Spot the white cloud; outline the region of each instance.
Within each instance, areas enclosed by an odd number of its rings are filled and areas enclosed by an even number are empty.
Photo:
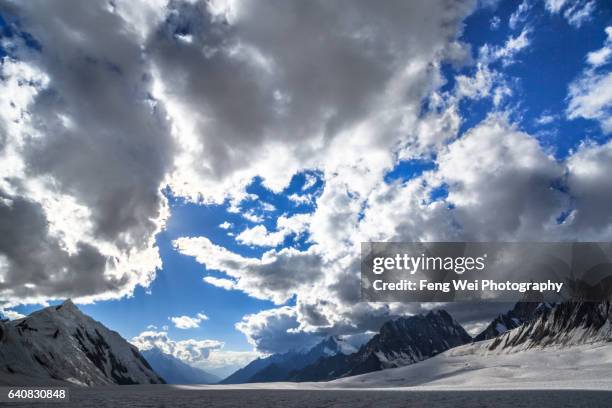
[[[591,52],[587,53],[587,61],[592,67],[597,68],[604,65],[608,63],[612,55],[612,26],[608,26],[605,30],[607,37],[604,43],[604,46],[598,50]]]
[[[203,282],[204,281],[214,286],[222,288],[226,290],[230,290],[235,288],[236,284],[236,282],[232,280],[228,279],[212,277],[213,276],[207,276],[203,278]]]
[[[190,317],[185,315],[173,317],[169,317],[169,318],[175,326],[176,328],[181,329],[185,329],[198,328],[202,321],[208,320],[208,316],[202,313],[198,313],[195,317]]]
[[[466,97],[472,99],[480,99],[491,96],[492,88],[503,80],[501,76],[494,71],[490,70],[486,64],[478,63],[476,71],[473,76],[462,75],[456,76],[456,82],[457,86],[456,93],[458,97]]]
[[[262,357],[262,354],[256,351],[235,351],[220,349],[212,349],[209,354],[208,358],[204,361],[193,364],[204,369],[216,369],[224,367],[230,367],[233,369],[237,369],[243,367],[257,358]]]
[[[219,225],[219,228],[226,230],[227,230],[233,227],[233,224],[232,224],[227,221],[225,221]]]
[[[567,218],[568,229],[579,232],[574,234],[586,240],[599,241],[609,241],[612,236],[612,213],[609,207],[612,197],[612,186],[607,181],[612,173],[612,141],[601,145],[590,142],[583,143],[579,148],[568,160],[568,168],[569,172],[567,183],[574,199],[571,216]]]
[[[12,320],[20,319],[26,317],[26,315],[24,315],[15,311],[6,309],[0,309],[0,315],[1,315],[5,318]]]
[[[586,2],[582,2],[578,1],[572,6],[567,8],[563,14],[568,21],[568,23],[576,28],[580,28],[583,24],[591,19],[596,6],[594,0]]]
[[[38,52],[27,46],[18,35],[11,36],[11,57],[5,55],[1,61],[0,87],[5,96],[0,111],[0,169],[4,177],[0,183],[0,226],[12,239],[0,242],[0,251],[8,260],[8,270],[0,297],[6,301],[29,303],[71,296],[82,302],[118,298],[131,294],[136,286],[148,287],[161,263],[154,237],[162,229],[167,213],[167,204],[160,192],[161,184],[172,163],[172,143],[162,109],[149,99],[150,82],[142,80],[141,50],[138,37],[128,21],[115,16],[101,3],[92,8],[59,2],[52,7],[44,4],[5,3],[0,7],[25,25],[18,28],[10,23],[6,30],[26,30],[41,47]],[[118,75],[110,66],[120,67],[123,75]],[[102,21],[111,34],[103,35]],[[81,80],[86,71],[87,87]],[[93,62],[107,61],[109,66]],[[59,24],[48,24],[51,19]]]
[[[563,17],[567,20],[569,24],[576,28],[580,28],[583,24],[591,19],[596,7],[596,2],[593,0],[576,0],[572,2],[568,2],[567,0],[546,0],[545,4],[547,11],[553,14],[558,14],[565,8],[563,12]]]
[[[264,217],[260,215],[255,214],[252,210],[250,210],[246,212],[242,212],[241,215],[247,220],[253,223],[260,223],[264,221]]]
[[[284,241],[285,235],[283,231],[281,231],[270,233],[264,225],[258,225],[251,228],[247,228],[236,237],[236,240],[246,245],[254,245],[261,246],[276,247]]]
[[[606,27],[607,38],[602,48],[587,55],[587,61],[589,65],[578,78],[569,85],[567,114],[569,119],[584,118],[598,121],[602,129],[606,133],[612,133],[612,73],[602,67],[606,62],[612,50],[612,27]]]
[[[509,18],[509,27],[512,29],[516,29],[518,25],[526,20],[529,11],[531,6],[528,0],[523,0]]]
[[[139,350],[147,350],[156,348],[165,353],[191,364],[204,362],[209,359],[211,352],[223,348],[224,343],[216,340],[196,340],[192,339],[177,341],[170,339],[166,331],[145,331],[130,340]]]
[[[318,180],[318,179],[315,175],[308,173],[305,176],[305,181],[302,187],[302,191],[306,191],[312,189],[310,188],[314,187]]]
[[[271,353],[286,352],[290,350],[298,351],[310,345],[314,345],[320,339],[318,336],[294,330],[299,326],[295,309],[290,307],[281,307],[281,308],[266,310],[258,313],[245,316],[242,321],[236,324],[236,328],[242,332],[247,336],[247,340],[260,351],[266,353]]]
[[[550,124],[555,122],[559,119],[558,115],[555,115],[547,113],[542,113],[539,117],[534,120],[536,124],[541,126]]]
[[[206,269],[220,271],[236,281],[233,287],[259,299],[267,299],[279,304],[286,302],[293,294],[305,287],[312,285],[322,277],[321,267],[322,259],[317,253],[316,245],[305,251],[301,251],[291,248],[284,248],[278,251],[272,250],[265,253],[261,259],[255,258],[247,258],[212,243],[208,238],[202,237],[188,238],[178,238],[173,243],[175,248],[182,254],[195,257],[196,261],[206,266]]]
[[[263,211],[272,212],[276,210],[276,207],[273,205],[269,203],[265,202],[261,202],[260,206]]]
[[[246,229],[237,236],[236,240],[241,243],[247,245],[252,245],[268,247],[275,247],[284,242],[285,238],[292,234],[300,235],[308,228],[310,220],[310,214],[296,214],[289,217],[281,216],[277,218],[277,231],[273,232],[268,231],[264,225],[258,225],[254,227]]]
[[[557,13],[561,11],[561,10],[567,2],[567,0],[545,0],[545,6],[547,10],[551,13]]]
[[[499,59],[506,65],[510,64],[515,62],[515,56],[520,52],[525,50],[530,44],[529,36],[531,33],[531,28],[525,27],[517,37],[509,37],[503,47],[494,47],[489,57],[491,61]]]
[[[3,57],[0,110],[0,233],[0,298],[18,302],[33,298],[42,300],[69,295],[89,300],[129,296],[136,286],[149,286],[161,264],[154,237],[164,226],[169,206],[159,191],[168,184],[174,195],[201,203],[229,203],[230,209],[255,224],[276,219],[274,231],[260,225],[244,230],[236,241],[251,245],[273,246],[291,234],[308,234],[309,249],[270,249],[258,258],[244,257],[203,237],[178,238],[173,247],[223,277],[204,276],[204,282],[276,303],[279,307],[246,316],[236,325],[260,351],[273,352],[303,347],[326,333],[346,334],[377,330],[382,322],[394,316],[422,311],[420,304],[371,304],[359,302],[359,242],[368,240],[549,239],[583,238],[612,239],[607,204],[610,200],[605,175],[610,173],[610,145],[583,144],[567,161],[558,161],[498,111],[457,139],[462,120],[457,102],[463,98],[490,98],[498,110],[513,87],[494,63],[506,67],[531,46],[530,26],[500,44],[481,47],[471,75],[459,76],[455,90],[443,91],[442,63],[471,64],[469,48],[457,40],[464,17],[472,11],[473,1],[392,2],[381,8],[369,1],[303,3],[299,2],[233,2],[230,11],[211,3],[176,1],[166,4],[117,1],[114,7],[67,2],[1,4],[23,20],[23,26],[42,46],[40,53],[21,45],[16,59]],[[605,48],[587,55],[589,67],[570,89],[568,116],[595,119],[609,130],[610,78],[601,69],[610,56]],[[241,211],[244,201],[258,198],[244,190],[257,175],[272,192],[283,191],[295,174],[309,173],[295,201],[304,200],[321,180],[313,213],[279,217],[257,204],[257,211]],[[191,363],[246,357],[221,350],[222,343],[214,340],[171,341],[165,331],[146,331],[132,340],[143,347],[158,347]],[[386,184],[383,176],[402,159],[434,157],[436,168],[406,182]],[[549,11],[564,14],[578,26],[588,19],[589,1],[579,7],[548,0]],[[197,327],[204,317],[175,316],[176,327]],[[449,196],[431,201],[432,190],[447,187]],[[569,209],[573,214],[560,226],[556,219]],[[569,193],[552,187],[566,182]],[[292,298],[296,306],[281,306]],[[424,100],[432,107],[423,113]],[[514,18],[517,28],[523,16]]]
[[[12,302],[42,301],[70,296],[84,302],[130,296],[137,286],[148,287],[162,265],[155,239],[168,217],[168,204],[161,192],[168,184],[174,195],[202,203],[229,203],[237,211],[242,200],[251,198],[244,188],[257,176],[274,192],[282,191],[296,173],[309,170],[336,171],[343,180],[337,183],[363,193],[383,170],[392,166],[396,145],[408,150],[405,135],[422,150],[453,136],[430,133],[422,139],[417,133],[420,104],[439,81],[439,68],[443,60],[458,62],[467,55],[465,47],[455,39],[463,19],[474,8],[471,1],[398,2],[375,8],[370,2],[351,3],[349,14],[343,2],[302,7],[298,2],[279,5],[265,1],[256,6],[239,0],[229,7],[191,1],[119,1],[92,6],[63,0],[53,3],[4,2],[0,7],[21,23],[9,28],[26,31],[42,47],[38,50],[28,46],[16,35],[9,40],[16,59],[3,57],[0,84],[3,94],[0,122],[0,217],[4,240],[0,239],[0,251],[8,260],[0,297]],[[281,287],[300,286],[283,263],[294,254],[309,266],[307,276],[320,277],[314,270],[321,259],[313,253],[272,252],[266,261],[246,262],[256,271],[254,294],[269,297],[259,286],[262,275],[281,265]],[[263,220],[261,213],[243,212],[245,218],[257,224]],[[246,285],[250,278],[241,275],[236,286]],[[319,42],[319,36],[302,33],[322,33],[328,40]],[[313,176],[303,186],[312,190]],[[291,292],[281,290],[278,301]],[[24,255],[22,247],[33,249]]]
[[[455,77],[456,83],[454,96],[459,99],[464,98],[474,99],[491,98],[496,109],[498,109],[507,98],[513,94],[512,90],[508,82],[508,78],[501,72],[493,68],[492,65],[499,61],[505,66],[515,63],[517,55],[528,47],[530,43],[529,36],[532,30],[528,27],[525,27],[518,36],[509,36],[503,45],[497,45],[485,44],[479,50],[474,72],[470,75],[458,75]],[[451,105],[456,102],[452,97],[448,99]]]
[[[490,26],[491,30],[497,30],[499,27],[501,23],[501,19],[497,15],[493,17],[490,22]]]
[[[311,195],[310,194],[300,195],[296,194],[298,193],[293,193],[287,197],[289,200],[297,204],[311,204],[313,199]]]

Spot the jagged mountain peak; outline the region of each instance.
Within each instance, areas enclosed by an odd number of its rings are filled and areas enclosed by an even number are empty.
[[[68,298],[61,304],[55,307],[56,312],[57,311],[66,312],[75,312],[82,313],[81,311],[74,303],[70,298]]]
[[[320,342],[309,350],[308,353],[315,354],[320,357],[321,356],[331,356],[335,355],[339,353],[346,354],[350,354],[356,351],[355,347],[351,345],[339,336],[332,335],[327,337]]]
[[[159,374],[170,384],[211,384],[219,382],[220,378],[199,368],[193,366],[155,347],[150,349],[141,351],[142,354],[149,363],[155,370]]]
[[[535,318],[546,311],[551,309],[554,306],[548,303],[526,302],[520,301],[522,302],[517,302],[511,310],[503,314],[498,315],[487,327],[474,338],[475,342],[494,338],[510,330],[514,329]]]
[[[445,310],[429,311],[427,314],[401,317],[388,321],[382,325],[378,334],[373,337],[355,353],[348,355],[339,354],[320,360],[313,364],[293,373],[290,378],[296,381],[316,381],[327,380],[412,364],[428,358],[454,347],[470,342],[471,338],[467,332]]]
[[[557,347],[564,347],[585,344],[612,341],[612,306],[609,301],[599,303],[577,302],[567,302],[561,303],[549,309],[545,309],[538,317],[522,325],[495,338],[488,347],[490,351],[515,352],[534,348]]]
[[[47,307],[20,319],[3,323],[0,335],[0,362],[0,373],[9,374],[19,374],[41,380],[50,378],[85,385],[155,383],[163,383],[163,379],[158,376],[134,346],[130,344],[118,334],[83,313],[70,300],[59,305]]]

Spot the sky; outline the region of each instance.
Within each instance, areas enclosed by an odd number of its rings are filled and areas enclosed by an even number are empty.
[[[608,241],[612,239],[612,115],[612,5],[604,0],[446,1],[318,1],[178,0],[85,2],[0,0],[0,287],[0,312],[11,319],[71,297],[83,311],[143,349],[157,347],[187,362],[223,375],[261,355],[307,348],[329,335],[340,335],[357,344],[369,338],[385,320],[442,306],[474,333],[508,305],[363,303],[359,297],[359,244],[363,241],[560,241]]]

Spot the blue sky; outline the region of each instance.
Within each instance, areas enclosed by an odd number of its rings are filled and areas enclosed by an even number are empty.
[[[15,4],[0,9],[4,90],[20,96],[4,106],[3,126],[16,136],[4,162],[16,163],[0,192],[14,210],[20,194],[47,228],[32,227],[32,249],[44,258],[33,266],[17,257],[14,247],[0,245],[16,283],[4,292],[7,298],[42,299],[54,304],[67,294],[82,300],[81,310],[132,340],[145,332],[166,332],[166,341],[212,340],[223,343],[223,351],[253,352],[229,362],[189,361],[212,369],[242,364],[259,352],[281,352],[332,334],[359,335],[372,332],[385,318],[422,311],[425,305],[364,305],[355,300],[345,282],[357,273],[350,265],[359,239],[519,239],[532,237],[605,239],[611,235],[599,175],[605,173],[607,147],[612,135],[605,125],[612,101],[597,99],[589,85],[608,78],[612,57],[597,63],[587,62],[588,54],[612,46],[612,6],[606,1],[561,2],[557,11],[548,0],[483,2],[450,10],[452,24],[443,23],[438,3],[378,11],[356,4],[354,15],[332,7],[312,8],[313,18],[295,22],[292,7],[272,9],[280,23],[272,25],[254,17],[246,5],[236,15],[213,8],[196,9],[184,2],[171,11],[138,3],[139,14],[121,4],[95,10],[95,15],[125,29],[107,44],[96,27],[60,14],[64,24],[54,25],[37,10]],[[105,276],[114,264],[121,279],[73,284],[72,265],[88,265]],[[149,262],[132,263],[130,245],[162,261],[152,281],[142,284],[154,269]],[[96,248],[104,262],[77,263],[84,245],[67,250],[75,241]],[[318,23],[337,19],[353,36],[329,34]],[[180,329],[169,318],[196,315],[205,314],[192,328]],[[389,22],[389,28],[362,35],[360,21]],[[12,300],[5,308],[24,315],[40,305]],[[474,331],[488,318],[474,311],[461,317]],[[303,35],[310,30],[328,35],[326,41],[310,43]],[[41,265],[62,265],[67,277],[59,279]],[[302,49],[306,61],[320,61],[304,72],[301,61],[295,50]],[[204,281],[205,276],[224,280],[231,290]],[[504,194],[528,194],[516,203]],[[590,166],[597,170],[592,177],[579,171]],[[579,104],[575,116],[568,108],[575,100]],[[596,226],[583,208],[593,209]],[[276,275],[282,288],[273,296]],[[126,45],[118,51],[111,46],[113,41]],[[52,283],[35,278],[53,275]],[[65,215],[53,202],[70,209]],[[486,168],[471,168],[490,159]],[[572,95],[572,84],[584,87]],[[401,76],[407,65],[413,74]],[[168,218],[161,216],[167,202]],[[20,189],[9,180],[21,180]]]

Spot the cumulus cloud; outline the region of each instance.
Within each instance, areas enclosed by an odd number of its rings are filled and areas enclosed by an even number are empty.
[[[228,279],[212,277],[213,276],[207,276],[203,278],[203,281],[212,285],[218,287],[228,290],[233,289],[236,287],[236,282],[232,280]]]
[[[10,53],[2,58],[0,86],[4,96],[0,119],[5,132],[0,153],[3,178],[0,182],[0,230],[4,239],[0,240],[0,250],[7,262],[0,288],[0,297],[8,302],[39,301],[56,298],[75,297],[82,301],[114,298],[130,294],[137,285],[148,286],[161,262],[153,237],[163,226],[167,205],[160,191],[161,184],[172,163],[173,147],[162,105],[150,97],[152,87],[134,26],[101,3],[93,5],[63,1],[52,4],[35,2],[3,2],[0,9],[14,35],[2,44]],[[21,30],[26,30],[35,45],[27,46]]]
[[[188,363],[202,363],[209,359],[212,350],[220,350],[224,345],[224,343],[216,340],[198,340],[190,339],[178,341],[172,340],[165,331],[145,331],[130,340],[139,350],[149,350],[155,348],[161,350],[162,352],[173,356]]]
[[[491,118],[448,147],[447,151],[440,155],[438,176],[448,185],[448,194],[447,201],[453,204],[455,216],[461,226],[463,235],[474,240],[494,240],[515,239],[540,236],[563,209],[563,196],[560,192],[550,188],[552,183],[563,176],[563,168],[552,157],[545,154],[535,139],[524,133],[515,130],[495,118]]]
[[[174,248],[220,276],[203,276],[204,283],[274,302],[276,307],[246,316],[235,325],[259,351],[269,353],[302,348],[328,334],[361,334],[375,331],[390,317],[424,311],[433,305],[362,303],[359,294],[359,242],[371,240],[423,241],[611,238],[609,211],[604,205],[612,196],[605,186],[611,160],[610,144],[584,143],[564,161],[552,156],[503,112],[503,102],[513,89],[503,71],[529,49],[533,28],[524,26],[500,44],[485,44],[472,61],[470,48],[459,41],[463,19],[476,6],[474,1],[389,2],[383,7],[370,1],[214,2],[172,0],[156,2],[116,1],[111,4],[61,1],[3,2],[0,9],[15,35],[1,44],[9,53],[2,58],[0,120],[0,298],[16,303],[70,296],[85,301],[130,296],[136,286],[149,286],[161,264],[154,237],[164,226],[169,206],[160,191],[168,185],[173,194],[202,204],[229,203],[231,210],[257,225],[236,232],[238,244],[268,248],[260,258],[235,253],[205,237],[181,237],[173,242]],[[610,132],[610,75],[604,69],[609,60],[609,42],[587,56],[588,67],[569,89],[567,117],[598,120],[605,132]],[[225,361],[246,357],[224,351],[216,340],[171,340],[165,331],[150,330],[132,339],[140,347],[157,347],[188,362]],[[303,186],[289,200],[312,204],[312,214],[280,215],[271,206],[244,211],[243,201],[258,198],[244,190],[257,175],[271,192],[282,192],[296,173],[307,173]],[[459,107],[461,100],[491,98],[495,112],[458,138],[462,120]],[[562,13],[573,25],[584,24],[592,13],[592,2],[546,1],[550,13]],[[399,161],[426,158],[433,168],[409,180],[386,183],[384,177]],[[475,329],[493,309],[445,305]],[[447,92],[441,66],[447,63],[468,68]],[[307,238],[308,248],[278,248],[291,235]],[[204,317],[175,316],[176,327],[197,327]],[[530,8],[521,4],[511,24],[518,29]],[[227,220],[219,228],[234,228]]]
[[[284,242],[285,238],[293,234],[298,237],[308,228],[310,220],[310,214],[297,214],[288,217],[284,216],[277,217],[277,231],[271,232],[263,225],[258,225],[254,227],[246,229],[236,236],[237,241],[246,245],[253,245],[267,247],[276,247]]]
[[[290,350],[299,351],[306,347],[314,345],[320,338],[317,336],[297,330],[299,324],[297,320],[297,315],[294,308],[285,306],[280,308],[267,310],[258,313],[245,316],[242,321],[236,324],[236,328],[242,332],[247,336],[248,341],[260,351],[266,353],[273,353],[286,352]]]
[[[173,317],[169,317],[169,320],[174,324],[176,328],[181,329],[185,329],[198,328],[200,323],[203,321],[208,320],[208,316],[202,313],[198,313],[196,316],[192,317],[184,315],[180,316]]]
[[[233,227],[233,224],[232,224],[227,221],[225,221],[219,225],[219,228],[226,230],[227,230]]]
[[[456,85],[454,94],[446,98],[452,106],[455,98],[459,99],[466,98],[477,100],[485,98],[491,98],[495,108],[499,109],[505,99],[513,95],[509,78],[501,71],[492,67],[500,61],[503,67],[516,63],[519,53],[524,52],[530,44],[529,36],[531,32],[530,27],[526,27],[516,36],[509,36],[502,45],[485,44],[479,49],[476,63],[470,74],[459,75],[455,76]],[[526,3],[521,3],[520,9]]]
[[[194,363],[194,365],[202,368],[206,370],[224,369],[224,371],[219,370],[219,374],[223,376],[231,374],[236,370],[243,367],[257,358],[262,357],[262,354],[254,350],[248,351],[239,351],[220,349],[211,350],[208,358],[204,361]]]
[[[504,115],[493,115],[439,152],[436,168],[402,184],[377,183],[368,193],[365,208],[361,204],[351,210],[351,204],[356,198],[346,200],[339,206],[350,214],[363,213],[350,223],[350,215],[330,229],[320,229],[324,222],[314,223],[310,228],[313,241],[334,243],[320,253],[323,258],[333,258],[335,262],[323,263],[324,278],[314,283],[314,290],[296,291],[296,305],[267,310],[244,318],[237,326],[257,348],[268,352],[295,349],[297,343],[307,344],[311,340],[309,336],[301,338],[297,334],[322,336],[333,333],[353,333],[378,330],[383,322],[395,316],[426,311],[427,305],[415,304],[371,304],[360,302],[359,287],[359,249],[357,243],[361,241],[444,241],[465,240],[488,241],[583,239],[606,240],[611,236],[610,215],[604,204],[612,193],[601,187],[610,162],[610,145],[585,145],[566,161],[559,161],[545,151],[533,137],[512,125]],[[446,304],[435,307],[445,307],[472,330],[477,330],[487,318],[505,310],[509,305],[482,305]],[[313,215],[313,219],[329,220],[330,215],[321,205]],[[431,193],[442,187],[448,192],[444,197],[432,200]],[[569,210],[574,212],[561,224],[558,217]],[[333,183],[328,180],[322,199],[333,192],[328,189]],[[351,240],[338,240],[339,236],[350,236]]]
[[[16,303],[71,297],[84,302],[131,295],[136,286],[148,287],[161,263],[154,236],[162,229],[169,209],[160,189],[168,185],[176,195],[207,203],[229,200],[235,207],[248,196],[243,189],[257,174],[270,189],[280,191],[299,170],[320,168],[326,163],[347,175],[352,169],[347,160],[328,160],[349,143],[353,152],[379,162],[373,175],[391,166],[393,155],[387,148],[413,129],[422,98],[430,92],[442,60],[459,61],[466,53],[456,39],[462,19],[473,9],[472,1],[411,3],[398,1],[379,8],[368,1],[301,4],[262,1],[255,7],[251,2],[119,1],[92,5],[65,0],[54,3],[7,1],[0,6],[13,35],[1,44],[9,52],[2,60],[0,85],[4,95],[0,131],[0,165],[4,176],[0,183],[0,251],[5,259],[0,286],[1,299]],[[304,276],[317,278],[319,256],[299,253],[308,269]],[[251,267],[259,274],[272,273],[272,260]],[[298,278],[280,279],[279,287],[296,286]],[[262,214],[243,212],[250,221],[262,222]],[[288,251],[272,255],[278,265],[289,255]],[[311,190],[314,179],[307,176],[304,189]],[[242,276],[236,283],[239,287],[250,279]],[[284,299],[288,292],[281,290],[276,300]]]
[[[448,54],[459,21],[471,8],[471,3],[438,1],[423,3],[392,2],[383,7],[375,7],[368,1],[301,4],[293,1],[280,7],[274,2],[262,1],[255,5],[249,2],[233,2],[230,8],[216,11],[202,3],[173,1],[169,5],[169,19],[146,44],[155,67],[156,96],[164,100],[183,148],[171,186],[182,195],[201,198],[204,202],[218,202],[256,175],[261,176],[265,185],[275,191],[281,190],[299,169],[317,167],[322,161],[321,153],[339,133],[373,112],[380,111],[383,101],[403,94],[406,100],[393,100],[395,106],[417,102],[412,96],[427,87],[428,63]],[[191,43],[177,42],[176,37],[190,34]],[[417,32],[419,41],[411,40]],[[249,154],[256,149],[257,157]]]
[[[568,172],[567,184],[574,198],[572,205],[568,207],[569,215],[567,220],[568,228],[579,232],[580,236],[596,241],[608,241],[612,235],[612,214],[607,204],[612,198],[612,187],[605,181],[612,170],[612,141],[601,145],[590,142],[583,143],[575,153],[568,159]]]
[[[13,310],[4,309],[0,309],[0,315],[1,315],[5,318],[12,320],[20,319],[26,316]]]
[[[278,251],[271,250],[265,253],[261,259],[255,258],[247,258],[214,244],[206,237],[187,237],[174,240],[174,246],[180,253],[193,257],[208,269],[223,272],[233,279],[231,286],[259,299],[267,299],[279,304],[288,300],[295,292],[315,283],[322,277],[321,267],[323,261],[316,251],[316,247],[312,247],[306,251],[300,251],[293,248],[284,248]],[[210,283],[230,286],[229,282],[221,282],[209,279],[204,279]]]

